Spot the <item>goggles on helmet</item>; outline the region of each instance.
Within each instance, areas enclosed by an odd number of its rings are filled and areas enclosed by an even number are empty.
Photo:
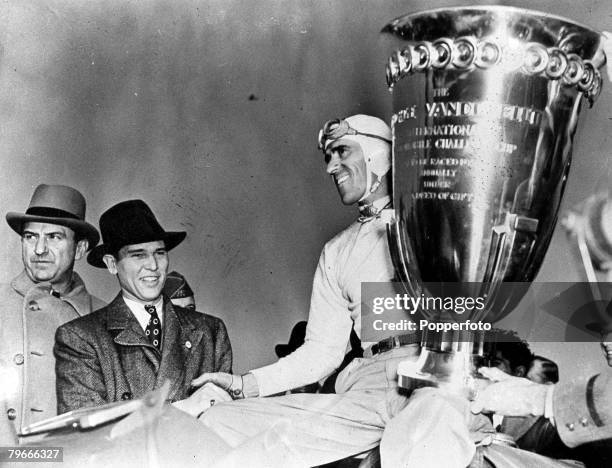
[[[347,135],[361,135],[367,137],[378,139],[391,144],[390,140],[384,137],[377,135],[358,131],[351,127],[347,121],[343,119],[334,119],[326,122],[323,127],[319,132],[318,141],[318,148],[324,151],[326,142],[329,140],[336,140]]]

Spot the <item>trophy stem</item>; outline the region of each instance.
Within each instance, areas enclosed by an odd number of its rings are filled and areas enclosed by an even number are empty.
[[[476,395],[477,380],[482,378],[477,372],[478,367],[484,365],[484,332],[472,331],[458,331],[436,332],[426,330],[423,335],[422,346],[422,351],[417,361],[402,361],[398,367],[398,379],[400,387],[410,389],[417,387],[430,386],[441,388],[451,393],[461,395],[471,399]]]

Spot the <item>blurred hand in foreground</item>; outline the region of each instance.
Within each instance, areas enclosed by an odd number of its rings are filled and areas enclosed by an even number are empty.
[[[494,413],[505,416],[524,416],[533,415],[537,416],[544,415],[547,390],[551,386],[533,382],[525,378],[511,376],[496,368],[485,368],[479,368],[478,372],[493,382],[480,389],[471,406],[471,412],[476,413]]]

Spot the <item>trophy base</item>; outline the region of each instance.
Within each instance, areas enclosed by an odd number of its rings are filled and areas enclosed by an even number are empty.
[[[430,386],[440,388],[451,393],[462,395],[471,400],[474,398],[480,386],[478,382],[485,379],[477,373],[477,366],[475,362],[481,360],[481,356],[464,353],[448,353],[425,350],[418,361],[401,361],[398,366],[398,383],[400,387],[411,390],[422,387]],[[421,365],[422,358],[427,361],[425,366]]]

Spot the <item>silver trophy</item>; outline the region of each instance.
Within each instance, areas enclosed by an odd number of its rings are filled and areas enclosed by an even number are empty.
[[[495,323],[514,309],[540,268],[554,230],[570,166],[573,140],[582,104],[592,106],[601,91],[602,79],[599,69],[606,63],[598,32],[559,16],[517,8],[476,6],[433,10],[402,16],[387,24],[382,32],[392,35],[396,47],[387,64],[387,81],[393,96],[393,196],[396,220],[389,226],[390,246],[397,273],[409,294],[430,296],[429,283],[455,284],[454,293],[484,298],[485,307],[460,318]],[[405,362],[399,367],[400,385],[411,387],[411,378],[471,394],[484,343],[483,333],[468,331],[424,332],[422,354],[416,363]],[[422,317],[432,321],[446,320],[438,312],[422,310]]]

